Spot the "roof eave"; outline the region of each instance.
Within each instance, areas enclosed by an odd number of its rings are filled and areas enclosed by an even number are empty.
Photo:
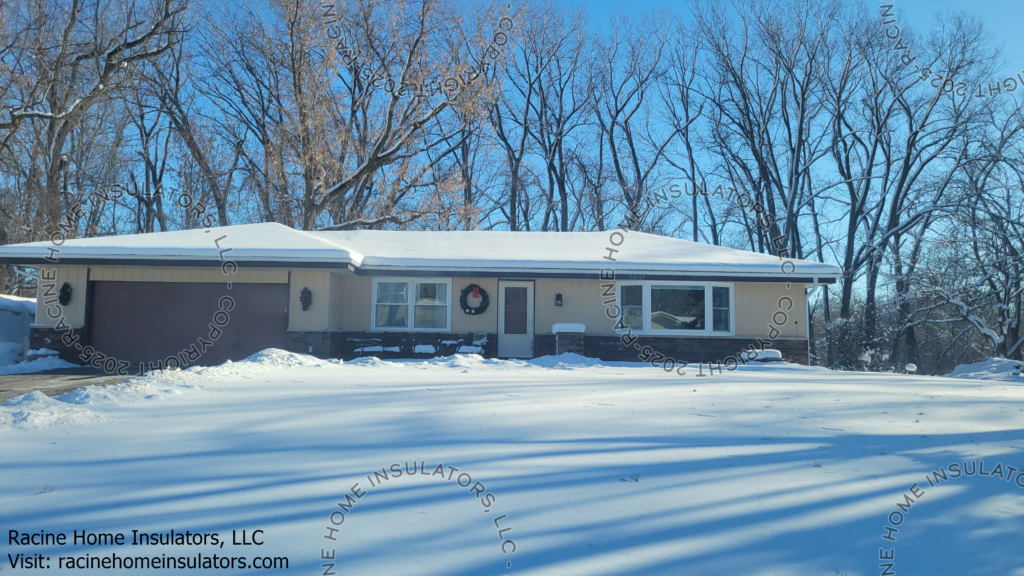
[[[591,279],[608,280],[642,280],[724,282],[757,282],[819,284],[834,284],[842,275],[838,272],[793,274],[673,269],[649,269],[615,270],[613,275],[607,270],[579,268],[439,268],[422,266],[410,267],[386,266],[363,266],[353,270],[357,275],[364,276],[452,277],[515,278],[531,279],[537,278]]]
[[[217,259],[184,257],[180,258],[112,257],[82,256],[65,256],[49,259],[37,256],[28,257],[18,256],[0,257],[0,264],[34,267],[75,266],[163,266],[186,267],[219,267],[229,261],[241,268],[336,268],[354,271],[358,264],[350,259],[340,259],[248,258],[233,258]]]

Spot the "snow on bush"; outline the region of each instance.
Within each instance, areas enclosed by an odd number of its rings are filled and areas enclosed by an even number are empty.
[[[772,362],[779,362],[783,361],[783,357],[781,351],[773,349],[763,349],[765,350],[756,351],[752,353],[747,353],[746,357],[749,361]]]
[[[1018,366],[1021,362],[1000,358],[991,358],[981,362],[957,366],[947,377],[981,380],[1015,381],[1024,383],[1024,379],[1015,375],[1019,372]]]

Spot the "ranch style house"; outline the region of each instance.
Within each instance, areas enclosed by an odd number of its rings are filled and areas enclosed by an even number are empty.
[[[635,361],[644,346],[683,362],[712,362],[766,342],[789,362],[809,364],[807,299],[820,285],[836,282],[842,270],[834,265],[778,257],[627,230],[596,232],[399,231],[300,231],[274,222],[211,228],[0,246],[0,262],[34,269],[39,277],[36,315],[27,347],[56,350],[67,361],[110,367],[151,363],[155,366],[209,365],[243,358],[269,346],[329,358],[409,358],[468,353],[501,358],[527,358],[570,351],[605,360]]]

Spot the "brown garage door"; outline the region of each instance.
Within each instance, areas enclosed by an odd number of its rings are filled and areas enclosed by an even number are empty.
[[[90,282],[91,301],[89,316],[91,346],[105,355],[136,364],[140,362],[154,362],[192,349],[201,351],[204,345],[199,338],[211,343],[197,360],[190,360],[188,351],[182,354],[191,365],[214,365],[229,360],[239,360],[268,347],[284,348],[286,338],[288,290],[288,284],[248,284],[234,283],[230,289],[223,283],[96,282]]]

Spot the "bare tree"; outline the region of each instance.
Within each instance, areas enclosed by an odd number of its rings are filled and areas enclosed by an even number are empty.
[[[146,6],[136,1],[71,0],[70,5],[53,1],[36,2],[29,6],[24,26],[33,28],[33,34],[20,37],[23,44],[17,52],[19,60],[27,63],[19,70],[24,76],[0,111],[0,142],[6,143],[27,120],[44,124],[45,152],[41,175],[41,204],[49,225],[55,226],[61,221],[61,190],[68,166],[66,144],[73,130],[97,104],[112,97],[141,62],[153,60],[171,48],[176,19],[185,7],[174,0],[162,0]]]
[[[598,60],[595,84],[595,116],[605,143],[613,175],[619,187],[625,213],[633,216],[647,213],[646,196],[664,159],[666,151],[682,130],[683,126],[665,126],[656,124],[659,115],[652,109],[669,63],[667,15],[649,14],[634,22],[622,16],[613,18],[611,36],[600,42],[596,50]]]

